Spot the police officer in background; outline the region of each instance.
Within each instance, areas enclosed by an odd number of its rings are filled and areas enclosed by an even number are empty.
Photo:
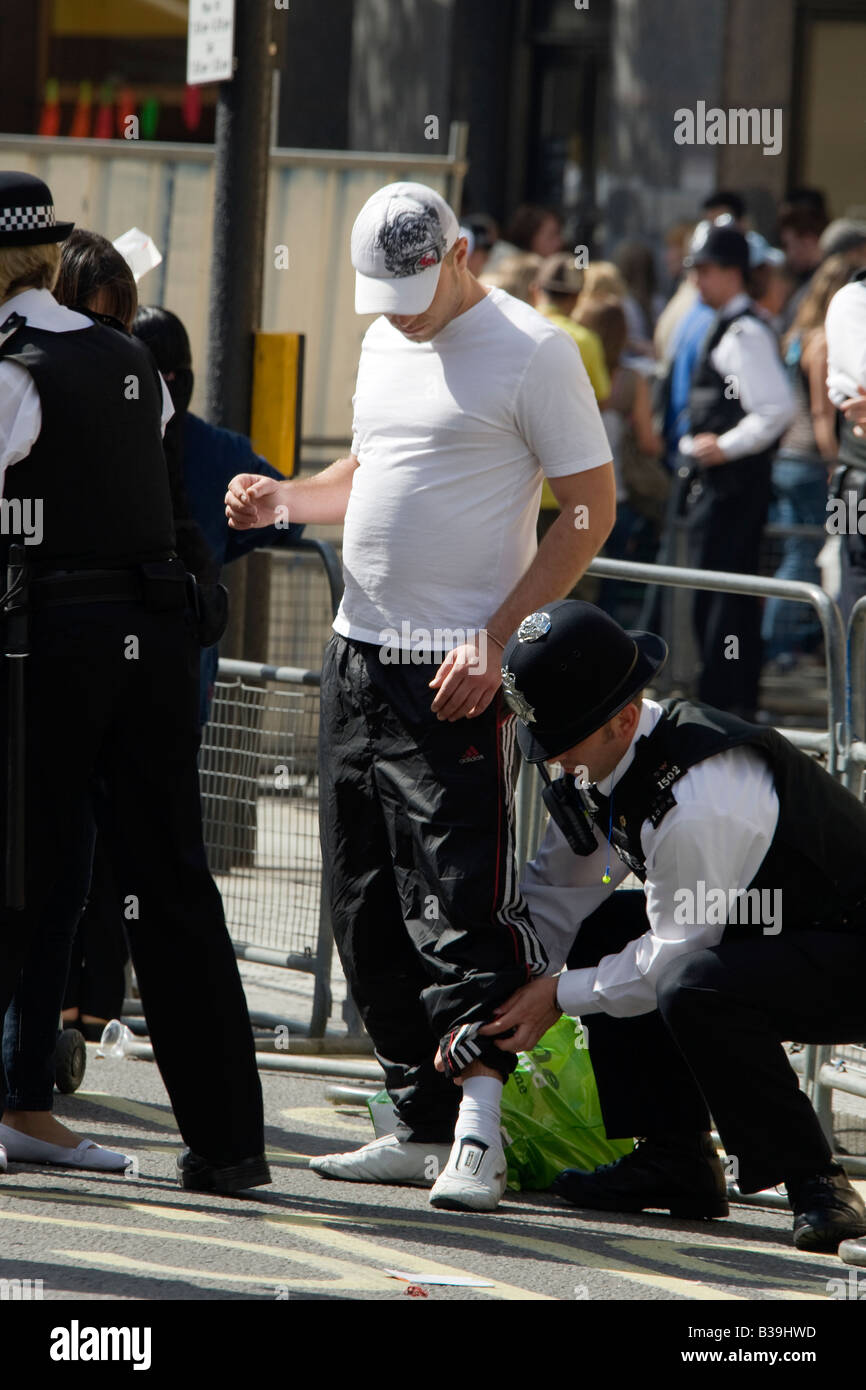
[[[830,490],[833,503],[827,505],[829,514],[834,504],[838,516],[841,502],[841,520],[831,528],[842,537],[840,606],[846,622],[854,603],[866,593],[866,268],[853,273],[850,283],[837,292],[829,304],[825,322],[828,360],[828,396],[840,411],[838,467],[833,473]]]
[[[667,656],[665,642],[650,633],[626,633],[610,617],[588,604],[565,600],[530,616],[510,639],[503,656],[503,689],[519,717],[518,740],[530,763],[559,762],[566,773],[545,795],[553,818],[521,886],[554,970],[567,958],[566,972],[528,982],[502,1007],[484,1035],[518,1030],[499,1045],[509,1051],[527,1050],[562,1012],[585,1022],[608,1137],[644,1136],[632,1153],[592,1173],[569,1170],[556,1180],[553,1190],[578,1207],[629,1212],[661,1207],[680,1217],[721,1217],[728,1213],[725,1179],[709,1133],[712,1114],[742,1193],[754,1193],[784,1182],[794,1214],[794,1243],[799,1249],[833,1252],[844,1238],[866,1234],[866,1208],[834,1159],[817,1117],[785,1055],[783,1039],[843,1043],[866,1037],[866,807],[782,735],[699,702],[642,698]],[[614,891],[632,870],[643,883],[643,892]]]
[[[734,227],[700,223],[684,265],[695,270],[700,299],[717,313],[694,366],[688,405],[688,432],[680,441],[680,474],[691,541],[689,564],[699,568],[753,574],[758,572],[761,539],[769,505],[772,457],[777,441],[797,410],[772,329],[760,318],[745,289],[749,268],[749,246],[745,236]],[[694,608],[694,623],[702,659],[697,697],[748,719],[756,715],[761,664],[760,603],[755,597],[697,590]]]
[[[188,1148],[178,1160],[178,1179],[184,1189],[230,1193],[271,1181],[264,1157],[262,1101],[246,1004],[216,885],[208,872],[203,844],[197,770],[197,697],[200,639],[214,640],[203,628],[195,585],[175,555],[168,479],[161,438],[161,381],[150,355],[137,340],[58,305],[51,293],[70,223],[57,224],[50,190],[41,180],[17,171],[0,174],[0,470],[4,503],[0,553],[4,658],[0,681],[0,750],[9,763],[0,814],[5,854],[0,870],[0,1016],[6,1011],[28,939],[45,940],[45,972],[65,972],[69,944],[51,939],[54,919],[67,917],[70,900],[84,901],[90,879],[93,814],[112,859],[153,1049]],[[200,1000],[217,1020],[206,1063],[189,1054],[187,1018]],[[105,789],[106,802],[93,803],[96,778]]]

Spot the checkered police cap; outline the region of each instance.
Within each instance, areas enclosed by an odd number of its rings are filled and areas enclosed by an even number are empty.
[[[69,222],[57,223],[52,194],[46,184],[35,176],[17,171],[0,171],[0,248],[36,245],[66,240],[75,225]]]

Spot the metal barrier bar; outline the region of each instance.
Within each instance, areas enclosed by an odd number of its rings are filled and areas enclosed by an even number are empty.
[[[866,666],[866,595],[856,601],[849,616],[847,635],[848,681],[851,757],[846,773],[846,784],[850,790],[858,792],[866,750]]]
[[[233,659],[220,659],[218,665],[218,677],[236,677],[253,681],[275,681],[321,687],[321,676],[320,672],[287,666],[278,666]]]
[[[824,637],[827,665],[828,721],[829,740],[828,755],[828,771],[836,777],[845,766],[848,742],[845,689],[845,642],[841,615],[835,602],[816,584],[684,567],[600,559],[595,559],[588,567],[588,573],[604,577],[685,589],[695,588],[760,597],[776,597],[810,604],[817,613]]]
[[[201,775],[209,853],[214,872],[219,876],[236,957],[313,975],[314,985],[310,1036],[323,1036],[331,1008],[330,978],[333,943],[322,890],[314,810],[309,800],[310,779],[315,777],[315,749],[320,671],[235,660],[219,661],[218,682],[212,718],[203,733]],[[281,894],[289,895],[285,914],[280,909]],[[270,769],[274,769],[274,782],[268,783]]]
[[[327,889],[319,869],[316,873],[318,893],[318,908],[315,944],[307,935],[304,902],[300,905],[302,954],[299,949],[282,948],[279,932],[275,942],[234,941],[235,954],[241,959],[298,971],[314,976],[314,989],[309,1034],[310,1038],[323,1038],[332,1009],[330,976],[333,953],[333,935],[330,922]],[[293,632],[299,637],[324,633],[337,610],[343,591],[342,569],[336,549],[329,542],[305,536],[291,546],[268,551],[272,559],[287,567],[298,563],[298,552],[317,559],[327,584],[327,598],[314,600],[307,576],[302,578],[302,603],[315,610],[313,626],[303,620],[298,629],[298,612],[294,614]],[[269,683],[300,690],[321,688],[321,672],[305,666],[224,659],[219,663],[217,680],[241,682],[240,688],[253,692]],[[260,721],[273,721],[275,713],[272,709],[254,712],[251,707],[249,718],[244,714],[244,729],[234,727],[232,711],[227,717],[227,728],[221,732],[230,747],[239,742],[247,748],[247,764],[264,756],[262,740],[275,739],[273,728],[259,728]],[[249,842],[245,864],[257,877],[262,871],[254,867],[258,817],[256,807],[263,805],[253,789],[249,796],[253,804],[229,809],[228,814],[237,819],[239,832],[245,832]],[[314,716],[310,714],[299,739],[302,745],[305,775],[315,778],[315,758],[308,744],[315,741],[318,719],[318,702]],[[299,640],[286,655],[310,662],[318,662],[319,641],[306,642]],[[343,1013],[350,1033],[362,1044],[366,1036],[353,1004],[349,1003]],[[216,781],[223,770],[218,754],[213,754],[217,766],[211,774]],[[299,928],[295,924],[290,930],[297,946]],[[290,719],[290,714],[278,710],[275,717]],[[296,718],[304,718],[300,700]],[[272,892],[265,882],[264,899]],[[287,863],[286,868],[292,874],[296,866]],[[298,873],[310,872],[302,863]],[[247,780],[249,785],[251,768],[247,766]],[[279,758],[279,748],[274,748],[274,756]],[[231,693],[223,689],[223,699]],[[254,897],[257,889],[251,886]]]
[[[333,616],[337,613],[344,589],[344,582],[341,563],[335,547],[329,542],[304,536],[295,541],[293,545],[285,550],[276,549],[267,551],[272,557],[281,558],[295,551],[304,551],[317,554],[322,562],[328,582]]]
[[[859,798],[863,790],[863,770],[866,765],[866,597],[861,597],[854,605],[848,619],[847,648],[848,741],[844,766],[844,786]],[[817,1115],[828,1140],[834,1146],[834,1124],[833,1091],[866,1098],[866,1074],[860,1076],[844,1071],[844,1059],[833,1060],[833,1045],[824,1044],[814,1047],[811,1072],[811,1092]]]

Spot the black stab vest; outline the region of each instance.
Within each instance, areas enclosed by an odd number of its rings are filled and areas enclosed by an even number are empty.
[[[772,842],[748,889],[782,890],[782,929],[823,927],[843,931],[866,930],[866,808],[812,759],[772,728],[755,725],[701,703],[676,699],[659,701],[665,712],[649,735],[636,741],[634,762],[613,789],[612,847],[640,879],[645,882],[645,858],[639,834],[646,819],[656,828],[676,803],[675,784],[689,769],[709,757],[735,747],[750,746],[769,762],[781,810]],[[606,839],[610,822],[610,800],[592,787],[587,795],[595,807],[592,818]]]
[[[733,325],[743,318],[758,318],[748,306],[729,318],[718,317],[704,342],[692,379],[688,408],[690,433],[694,435],[705,432],[720,435],[733,428],[746,414],[737,396],[733,395],[726,384],[726,379],[711,365],[711,355],[721,340]],[[773,450],[769,449],[748,457],[750,461],[769,461]],[[747,462],[744,458],[726,466],[726,470]]]
[[[24,324],[2,347],[0,359],[18,363],[29,372],[40,395],[42,422],[40,434],[29,455],[5,470],[5,499],[42,499],[42,543],[24,546],[31,564],[52,569],[123,568],[169,556],[175,547],[168,476],[161,435],[162,392],[158,373],[148,350],[136,339],[97,322],[92,327],[70,332],[50,332]],[[9,546],[21,537],[0,534],[0,579],[4,579]],[[14,300],[5,307],[14,313]]]

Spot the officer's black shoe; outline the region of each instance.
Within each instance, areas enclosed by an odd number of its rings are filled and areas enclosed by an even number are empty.
[[[824,1172],[809,1177],[787,1180],[788,1200],[794,1213],[793,1240],[798,1249],[818,1252],[835,1253],[843,1240],[866,1235],[866,1205],[847,1179],[841,1166],[833,1164]]]
[[[691,1136],[674,1136],[664,1139],[640,1139],[631,1153],[592,1172],[570,1169],[560,1174],[551,1187],[552,1191],[574,1205],[597,1210],[637,1213],[647,1208],[666,1208],[673,1217],[694,1218],[726,1217],[729,1212],[725,1176],[710,1135],[705,1133]]]
[[[230,1164],[214,1164],[187,1149],[177,1159],[178,1182],[181,1189],[229,1195],[257,1186],[267,1184],[272,1181],[264,1155],[238,1160]]]

